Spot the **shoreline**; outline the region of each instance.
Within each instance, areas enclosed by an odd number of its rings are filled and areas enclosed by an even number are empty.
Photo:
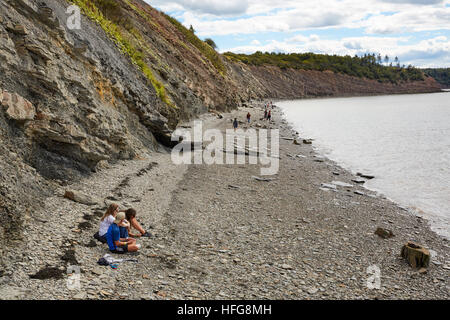
[[[261,125],[280,129],[280,170],[271,181],[257,181],[252,176],[260,176],[259,165],[173,165],[168,153],[150,153],[146,159],[118,162],[73,185],[59,188],[54,196],[46,199],[46,207],[40,212],[32,213],[25,226],[25,242],[7,255],[8,265],[1,280],[0,297],[28,299],[121,299],[289,299],[449,299],[449,283],[450,255],[448,241],[431,231],[427,222],[400,209],[395,203],[379,197],[351,181],[355,176],[334,162],[319,156],[310,145],[296,145],[282,137],[294,137],[292,128],[281,116],[279,108],[275,108],[271,125],[258,119],[262,114],[261,103],[218,116],[208,114],[200,116],[205,128],[231,129],[230,119],[236,117],[243,120],[249,110],[253,115],[251,126]],[[136,257],[139,263],[122,262],[117,270],[97,265],[96,261],[108,252],[106,247],[92,241],[92,236],[97,230],[99,217],[109,202],[117,202],[123,207],[134,206],[138,212],[138,220],[156,237],[137,240],[144,246]],[[400,248],[408,240],[414,240],[435,252],[427,272],[423,275],[412,269],[400,256]],[[81,290],[70,291],[66,286],[65,267],[75,262],[81,269]],[[100,204],[90,206],[77,203],[61,197],[66,189],[74,189],[100,199]],[[367,268],[374,265],[381,269],[381,290],[372,290],[367,288]],[[30,279],[30,275],[49,266],[59,268],[63,277],[44,280]],[[377,227],[393,230],[395,238],[383,239],[374,234]],[[322,184],[330,184],[334,179],[354,186],[327,189]],[[34,249],[26,245],[34,242]]]
[[[384,93],[364,94],[360,94],[362,95],[356,94],[342,95],[320,96],[301,97],[297,98],[279,98],[273,99],[267,98],[263,101],[272,101],[275,106],[277,102],[283,102],[287,101],[300,100],[323,99],[328,99],[351,98],[355,98],[372,97],[387,96],[418,95],[427,94],[446,93],[450,92],[450,88],[448,89],[443,88],[439,91],[425,92],[418,92],[412,93],[408,92],[404,93]]]
[[[365,183],[361,186],[369,191],[373,192],[389,201],[393,202],[400,208],[409,213],[415,215],[413,216],[424,218],[429,222],[433,232],[434,232],[448,241],[450,241],[450,236],[447,236],[434,229],[435,228],[439,229],[437,221],[433,221],[433,214],[419,208],[414,209],[409,205],[405,203],[403,204],[396,200],[392,198],[382,190],[375,188],[369,188]],[[323,150],[319,147],[317,147],[316,152],[327,159],[336,163],[344,170],[345,170],[356,176],[358,170],[355,170],[347,166],[343,163],[335,159],[329,158]],[[297,132],[297,129],[294,128],[292,123],[289,122],[281,108],[282,118],[287,122],[288,122],[293,132]],[[285,100],[276,100],[275,104],[279,102],[290,101],[294,100],[287,99]],[[308,137],[308,139],[315,140],[315,137]],[[442,90],[440,93],[449,92],[449,91]],[[416,93],[419,94],[434,94],[432,93]],[[335,97],[338,98],[348,98],[346,97]],[[397,95],[403,95],[402,93]],[[366,97],[372,97],[371,95]],[[330,99],[335,99],[334,97]],[[392,94],[391,96],[396,94]]]

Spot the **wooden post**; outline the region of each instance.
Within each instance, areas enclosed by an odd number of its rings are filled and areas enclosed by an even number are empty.
[[[416,269],[422,268],[426,268],[429,266],[430,258],[430,254],[428,250],[419,245],[411,241],[406,243],[403,247],[401,252],[401,256],[405,258],[409,262],[410,266]]]

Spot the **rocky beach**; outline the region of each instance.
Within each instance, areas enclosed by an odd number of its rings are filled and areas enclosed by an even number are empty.
[[[3,248],[4,266],[0,273],[0,299],[144,299],[148,300],[181,299],[449,299],[450,250],[448,240],[431,231],[427,221],[363,187],[364,178],[355,176],[320,155],[289,126],[278,108],[274,108],[271,124],[263,119],[263,103],[254,103],[231,113],[201,115],[205,128],[231,129],[231,119],[238,118],[244,127],[280,129],[280,168],[276,175],[260,179],[260,165],[174,165],[169,150],[161,148],[134,160],[121,160],[98,167],[95,173],[70,185],[60,184],[48,198],[42,199],[43,205],[25,216],[22,241],[11,240],[7,248]],[[138,259],[119,263],[117,269],[98,265],[97,261],[108,252],[107,247],[94,240],[92,236],[98,229],[100,218],[110,203],[118,203],[122,209],[133,207],[138,211],[137,219],[154,237],[137,240],[143,245],[139,253],[114,257]],[[415,241],[431,251],[430,267],[420,271],[412,269],[399,254],[406,241]],[[74,265],[80,268],[80,288],[73,290],[68,289],[68,273]],[[381,289],[369,289],[367,285],[373,266],[380,269]],[[391,231],[394,236],[385,239],[374,233],[379,228]],[[247,112],[253,115],[251,125],[243,123]],[[71,189],[76,202],[63,197]]]

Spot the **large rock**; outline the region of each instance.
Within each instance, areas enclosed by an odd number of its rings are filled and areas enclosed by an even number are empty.
[[[394,237],[393,231],[385,229],[380,227],[379,226],[375,232],[375,234],[379,236],[384,239],[386,239]]]
[[[90,196],[74,190],[66,190],[64,197],[73,201],[76,202],[87,205],[95,205],[100,203],[100,201]]]
[[[15,93],[10,93],[6,91],[2,91],[0,88],[0,93],[1,103],[4,108],[6,108],[5,112],[8,117],[13,120],[20,121],[33,120],[36,114],[35,108],[30,102],[19,95]]]

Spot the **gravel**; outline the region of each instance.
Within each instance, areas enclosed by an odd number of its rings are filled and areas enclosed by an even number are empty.
[[[154,153],[142,160],[117,162],[72,185],[59,188],[36,214],[40,219],[26,220],[24,241],[5,251],[6,266],[0,273],[0,298],[33,299],[116,299],[118,295],[125,299],[159,300],[164,299],[449,299],[448,280],[450,261],[448,241],[431,231],[427,221],[412,214],[360,185],[347,186],[358,178],[315,152],[312,145],[298,145],[287,139],[280,139],[280,170],[275,176],[260,177],[260,165],[172,165],[169,153]],[[139,220],[144,227],[151,225],[154,237],[137,240],[144,246],[137,255],[130,256],[139,262],[121,262],[116,269],[100,266],[95,262],[108,252],[106,245],[92,246],[93,235],[98,229],[100,214],[106,209],[105,201],[130,204],[137,210]],[[427,272],[423,273],[413,270],[400,256],[401,247],[410,239],[435,252]],[[264,113],[258,104],[229,114],[224,114],[222,119],[207,115],[202,116],[205,128],[231,128],[230,118],[243,118],[250,111],[254,120]],[[275,107],[272,122],[253,121],[251,127],[280,128],[280,136],[302,141],[282,118],[280,111]],[[103,201],[100,205],[85,205],[63,198],[65,191],[69,188]],[[68,263],[76,263],[81,272],[79,289],[69,290]],[[372,265],[380,269],[381,289],[371,289],[366,285],[372,274],[368,270]],[[43,270],[63,270],[64,278],[34,279],[29,277]],[[379,227],[394,230],[395,237],[383,240],[373,232]],[[332,184],[338,172],[339,184]],[[266,181],[259,181],[255,177],[270,178]],[[298,155],[289,158],[285,154]]]

